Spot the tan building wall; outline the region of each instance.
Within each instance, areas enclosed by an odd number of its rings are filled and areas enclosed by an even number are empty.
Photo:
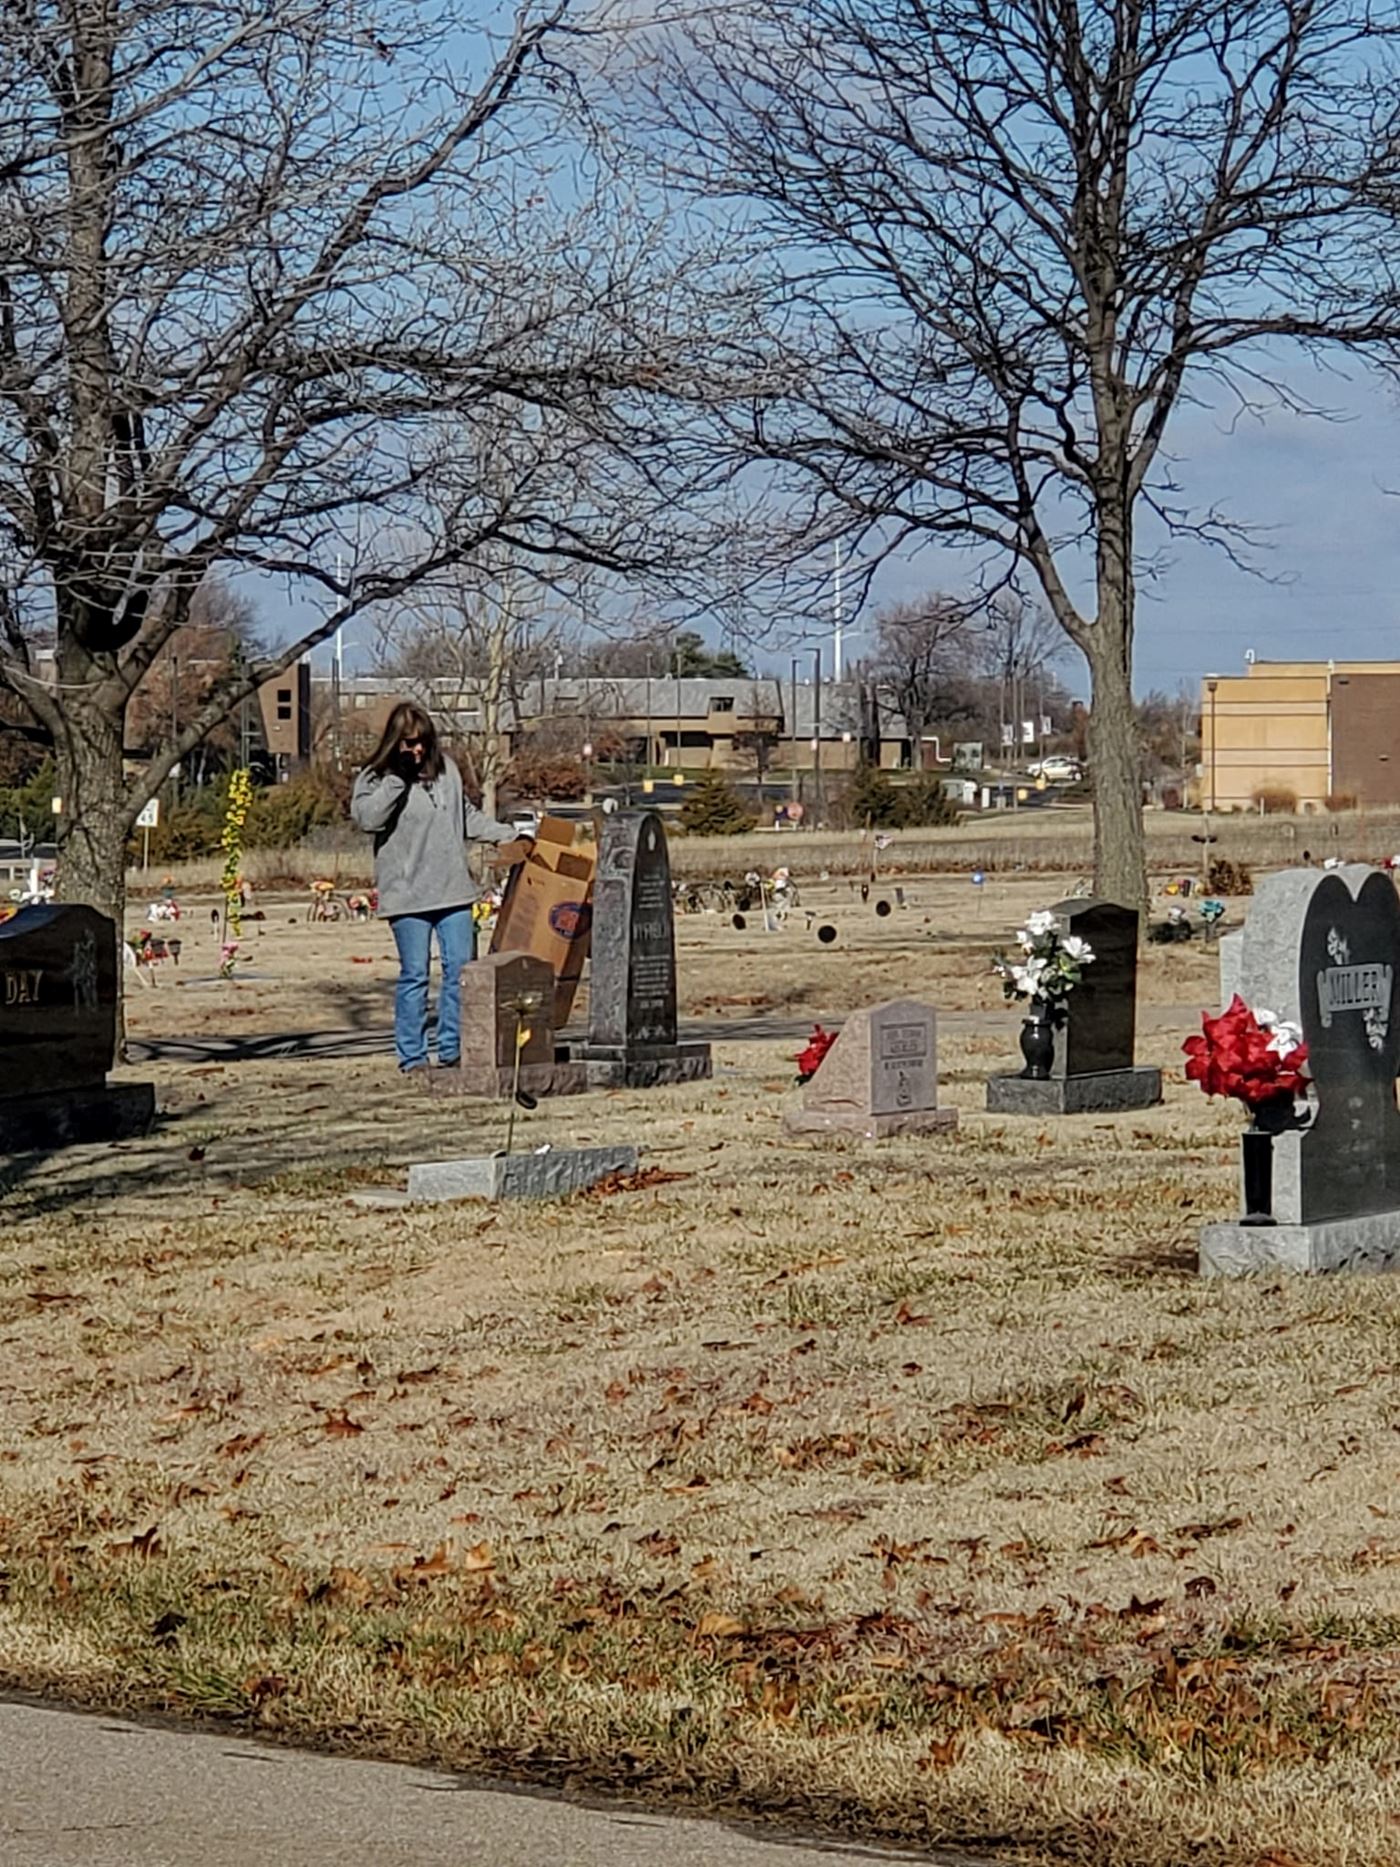
[[[1349,790],[1364,804],[1400,801],[1400,746],[1396,750],[1392,772],[1390,744],[1400,730],[1400,663],[1338,662],[1255,662],[1243,676],[1206,676],[1201,685],[1201,805],[1222,810],[1252,809],[1261,790],[1293,792],[1302,808],[1323,808],[1329,796]]]

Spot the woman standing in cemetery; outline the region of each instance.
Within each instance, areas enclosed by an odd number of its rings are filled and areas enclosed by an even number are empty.
[[[466,800],[457,764],[443,754],[431,716],[409,701],[394,706],[374,755],[355,778],[350,806],[354,824],[375,837],[375,878],[380,912],[391,924],[401,964],[395,1003],[395,1037],[400,1070],[406,1072],[428,1067],[427,1018],[431,947],[436,938],[442,970],[438,1009],[437,1050],[440,1066],[456,1066],[460,1057],[460,981],[462,967],[475,957],[475,925],[471,908],[482,892],[468,868],[468,842],[504,843],[517,839],[513,827],[488,817]]]

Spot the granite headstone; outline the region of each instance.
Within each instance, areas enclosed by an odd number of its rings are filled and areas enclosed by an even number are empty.
[[[433,1095],[470,1095],[508,1099],[518,1090],[533,1097],[577,1093],[588,1088],[585,1066],[570,1061],[557,1045],[553,1025],[555,975],[549,961],[528,953],[507,952],[491,954],[464,967],[461,982],[461,1053],[459,1066],[415,1073]]]
[[[107,1085],[116,1045],[118,1012],[117,936],[114,922],[83,905],[48,904],[24,908],[0,925],[0,1149],[16,1151],[119,1138],[144,1131],[154,1116],[154,1093],[150,1084]]]
[[[1140,1109],[1161,1102],[1161,1070],[1135,1063],[1136,991],[1139,913],[1109,901],[1068,899],[1051,908],[1061,937],[1077,936],[1087,941],[1095,956],[1066,1000],[1066,1014],[1055,1033],[1055,1052],[1049,1081],[1036,1081],[1020,1075],[992,1077],[988,1082],[987,1105],[989,1112],[1043,1115]]]
[[[1207,1274],[1276,1267],[1318,1270],[1341,1268],[1384,1269],[1400,1267],[1400,1119],[1394,1083],[1400,1064],[1400,900],[1389,876],[1360,864],[1333,871],[1293,870],[1269,877],[1259,885],[1232,968],[1231,983],[1248,1005],[1299,1024],[1309,1051],[1312,1115],[1303,1128],[1274,1137],[1272,1145],[1272,1226],[1217,1225],[1204,1228],[1200,1266]]]
[[[615,814],[604,821],[595,886],[591,966],[589,1035],[580,1053],[593,1087],[637,1087],[709,1077],[712,1069],[709,1045],[678,1042],[675,934],[669,862],[664,827],[655,812]]]
[[[894,1000],[852,1014],[804,1089],[802,1108],[787,1112],[784,1125],[791,1134],[847,1133],[874,1140],[904,1133],[947,1131],[957,1127],[958,1110],[937,1106],[937,1061],[936,1014],[933,1007],[914,1000]]]

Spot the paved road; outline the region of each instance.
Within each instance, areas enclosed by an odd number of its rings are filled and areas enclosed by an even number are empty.
[[[718,1824],[582,1805],[487,1787],[435,1772],[271,1748],[235,1736],[169,1730],[20,1703],[0,1703],[0,1862],[5,1867],[871,1867],[875,1863],[910,1863],[909,1855],[779,1837]],[[977,1867],[967,1856],[932,1856],[944,1867]]]

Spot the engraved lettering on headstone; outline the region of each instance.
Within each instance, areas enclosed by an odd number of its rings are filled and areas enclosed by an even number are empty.
[[[1316,978],[1319,1012],[1324,1029],[1330,1029],[1335,1015],[1341,1012],[1358,1011],[1362,1013],[1368,1042],[1373,1050],[1382,1048],[1388,1029],[1394,967],[1378,962],[1354,965],[1345,963],[1322,970]],[[1329,956],[1349,959],[1349,943],[1333,928],[1328,939]]]
[[[92,933],[88,932],[74,942],[70,969],[75,1009],[92,1010],[98,1006],[98,979],[96,942]]]
[[[39,1003],[43,969],[20,969],[7,971],[4,975],[5,981],[5,1005],[27,1005]]]

